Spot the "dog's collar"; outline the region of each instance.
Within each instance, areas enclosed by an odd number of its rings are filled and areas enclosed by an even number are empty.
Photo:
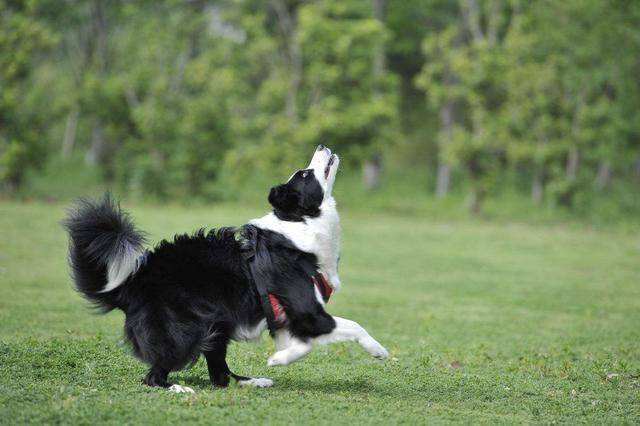
[[[265,313],[270,331],[283,327],[286,323],[287,318],[283,307],[280,301],[276,295],[267,292],[268,307]],[[319,292],[325,302],[327,304],[333,292],[333,289],[322,273],[319,273],[311,277],[311,282]],[[263,302],[263,310],[265,306]]]
[[[257,283],[254,278],[253,267],[253,261],[256,256],[258,228],[250,223],[234,230],[234,238],[238,243],[243,257],[248,263],[250,274],[250,278],[257,290],[266,319],[271,334],[274,335],[276,330],[282,327],[286,324],[286,313],[278,297],[272,293],[268,292],[266,285],[261,279]],[[310,278],[310,284],[315,286],[326,304],[333,292],[333,288],[322,273],[318,273]]]
[[[326,278],[324,274],[319,273],[311,278],[313,283],[320,293],[325,303],[327,303],[333,292],[333,287],[329,283]]]

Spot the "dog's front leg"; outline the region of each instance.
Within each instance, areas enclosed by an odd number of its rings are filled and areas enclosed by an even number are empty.
[[[312,347],[311,342],[305,342],[291,335],[287,329],[276,330],[275,337],[276,352],[268,359],[267,366],[287,365],[298,360],[306,355],[311,351]]]
[[[347,341],[355,341],[361,345],[368,353],[377,358],[387,358],[389,354],[387,350],[378,342],[361,326],[356,322],[346,319],[334,316],[336,324],[336,328],[330,333],[319,336],[313,339],[313,343],[324,344]]]
[[[307,355],[312,350],[312,344],[325,344],[337,342],[354,341],[360,344],[368,353],[377,358],[388,358],[388,351],[378,342],[361,326],[357,322],[334,316],[336,327],[329,333],[313,338],[307,343],[291,335],[288,330],[284,329],[276,331],[275,341],[277,352],[272,355],[268,361],[268,366],[287,365]]]

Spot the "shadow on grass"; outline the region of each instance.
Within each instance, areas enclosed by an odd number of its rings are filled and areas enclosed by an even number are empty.
[[[212,384],[207,375],[203,376],[193,374],[186,375],[179,375],[175,376],[172,381],[171,375],[168,381],[171,383],[175,382],[203,390],[205,389],[209,390],[213,388]]]
[[[278,392],[306,392],[326,394],[349,394],[358,393],[364,395],[374,395],[382,397],[395,396],[400,396],[400,392],[393,392],[389,387],[378,387],[369,380],[362,378],[311,379],[299,378],[279,378],[274,380],[274,386],[272,390]],[[192,387],[196,390],[209,390],[213,389],[212,385],[208,377],[193,374],[176,376],[169,382],[177,382]],[[232,379],[230,386],[234,386]]]
[[[276,384],[278,390],[293,391],[302,391],[317,392],[327,394],[358,393],[370,395],[375,394],[380,396],[387,395],[386,389],[382,389],[377,387],[369,380],[362,378],[344,378],[321,379],[289,378],[278,380]]]

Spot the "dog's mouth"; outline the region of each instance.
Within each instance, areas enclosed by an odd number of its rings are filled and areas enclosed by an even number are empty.
[[[340,160],[339,156],[333,153],[329,148],[322,145],[318,145],[309,165],[308,168],[313,170],[319,180],[324,180],[323,184],[333,184],[333,180]]]
[[[328,162],[324,170],[324,174],[325,180],[328,179],[331,169],[331,168],[334,163],[336,159],[336,155],[335,154],[331,154],[329,158]]]

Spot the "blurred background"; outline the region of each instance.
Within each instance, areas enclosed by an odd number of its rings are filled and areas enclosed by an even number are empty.
[[[96,194],[108,187],[130,200],[187,204],[218,202],[264,203],[268,187],[304,165],[317,144],[326,144],[342,155],[339,200],[349,208],[375,208],[448,217],[475,215],[538,218],[584,218],[591,221],[634,222],[640,213],[640,2],[633,0],[522,1],[518,0],[170,0],[144,1],[90,0],[0,0],[0,183],[4,199],[63,201],[78,195]]]

